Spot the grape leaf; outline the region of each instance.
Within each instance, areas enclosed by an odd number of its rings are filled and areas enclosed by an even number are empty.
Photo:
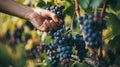
[[[25,45],[19,44],[18,45],[17,44],[15,48],[16,52],[14,53],[13,54],[15,59],[12,60],[14,60],[13,63],[15,65],[18,67],[24,67],[25,66],[26,58],[26,54],[24,48],[21,47],[25,47],[23,46]],[[14,56],[18,55],[17,56],[17,57]]]
[[[7,65],[10,65],[12,58],[11,51],[9,47],[5,45],[8,45],[6,44],[1,44],[0,42],[0,66],[7,67],[9,66]]]
[[[114,10],[119,10],[120,8],[120,0],[108,0],[108,5]]]
[[[119,43],[120,45],[120,34],[116,36],[111,40],[109,42],[111,48],[116,48],[120,47]]]
[[[111,13],[109,13],[108,16],[110,18],[107,19],[107,23],[111,25],[112,29],[112,33],[113,35],[117,35],[120,34],[120,29],[119,31],[120,27],[119,24],[120,26],[120,22],[118,21],[120,21],[117,17],[117,16]]]
[[[43,1],[38,1],[40,2],[36,5],[39,6],[37,7],[44,8],[44,9],[51,6],[52,4],[53,6],[53,2],[47,2],[47,4]]]
[[[120,56],[118,56],[115,61],[115,64],[119,66],[120,66]]]
[[[72,3],[72,5],[68,7],[65,11],[65,14],[72,16],[74,12],[74,5]]]
[[[105,0],[91,0],[90,6],[94,9],[95,8],[99,7],[104,1]]]
[[[73,2],[65,1],[61,1],[60,0],[59,5],[65,6],[64,12],[66,13],[64,14],[67,14],[71,16],[73,15],[74,11],[74,4],[71,3]]]
[[[82,8],[87,9],[89,4],[89,0],[79,0],[79,3]]]

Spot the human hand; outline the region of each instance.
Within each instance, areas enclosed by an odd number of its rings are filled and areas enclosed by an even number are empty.
[[[42,31],[46,31],[54,29],[56,29],[56,27],[60,26],[63,22],[63,21],[57,18],[55,14],[47,10],[42,9],[38,8],[32,8],[19,3],[13,0],[0,0],[0,10],[1,12],[9,14],[15,16],[25,19],[29,21],[38,29]]]
[[[63,21],[62,20],[57,18],[56,16],[57,15],[47,10],[41,9],[37,8],[39,9],[32,9],[34,10],[33,13],[32,12],[29,16],[28,14],[29,18],[29,21],[38,29],[42,31],[47,31],[55,29],[62,24],[63,24]]]

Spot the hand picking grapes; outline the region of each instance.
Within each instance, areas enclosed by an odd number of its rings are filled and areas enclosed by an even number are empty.
[[[4,13],[5,13],[19,17],[23,18],[29,21],[38,29],[42,31],[46,31],[50,30],[55,29],[61,24],[64,22],[62,20],[57,18],[56,14],[44,9],[38,8],[32,8],[19,3],[13,0],[0,0],[0,11]]]
[[[120,6],[119,4],[120,0],[66,0],[0,0],[0,32],[0,67],[120,67],[120,32],[119,28],[120,12],[119,10]]]

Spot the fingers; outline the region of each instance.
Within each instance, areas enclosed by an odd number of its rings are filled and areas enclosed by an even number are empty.
[[[42,25],[37,28],[41,31],[49,31],[49,29],[47,25],[49,24],[45,24],[49,21],[44,21]]]
[[[58,26],[59,26],[63,24],[64,23],[63,20],[59,19],[57,20],[59,21],[54,23]]]
[[[51,12],[47,10],[41,9],[38,9],[34,10],[36,13],[38,15],[34,17],[31,21],[32,22],[35,27],[38,27],[36,28],[42,31],[47,31],[55,29],[62,24],[63,24],[63,21],[62,20],[57,18],[56,14]],[[50,20],[50,18],[51,18],[51,19]],[[34,22],[35,23],[33,23],[33,22]]]
[[[57,23],[52,20],[45,20],[42,25],[38,27],[39,30],[44,31],[54,30],[58,28],[57,27],[61,25],[62,23],[63,25],[62,20],[58,20],[60,21],[56,24]]]
[[[58,22],[58,19],[55,13],[50,12],[49,10],[41,9],[34,9],[35,13],[36,12],[41,16],[47,19],[47,18],[51,18],[51,19],[55,21],[53,22]]]
[[[53,20],[50,20],[51,31],[52,30],[54,30],[58,27]]]
[[[53,22],[58,22],[58,19],[55,13],[53,13],[47,10],[48,16],[51,18],[53,18],[51,19],[55,21]]]

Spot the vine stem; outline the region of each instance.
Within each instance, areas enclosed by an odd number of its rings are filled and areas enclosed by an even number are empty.
[[[78,18],[80,15],[80,10],[78,2],[78,0],[75,0],[75,11]]]
[[[105,0],[101,11],[100,17],[100,21],[102,21],[103,20],[106,7],[107,3],[107,0]],[[98,56],[101,57],[102,57],[102,43],[98,49]],[[101,31],[101,34],[103,34],[103,31]]]
[[[77,16],[77,19],[80,15],[80,10],[78,2],[78,0],[75,0],[75,12]],[[86,46],[86,47],[93,56],[96,57],[97,55],[93,48],[88,47],[88,42],[85,42]],[[82,25],[80,25],[80,28],[82,28]],[[84,34],[82,32],[82,34],[84,38]]]
[[[75,16],[75,10],[74,13],[72,17],[71,28],[72,31],[73,29],[73,24]]]
[[[105,9],[106,11],[107,0],[105,0],[102,8],[101,15],[101,19],[105,18],[104,17]]]

